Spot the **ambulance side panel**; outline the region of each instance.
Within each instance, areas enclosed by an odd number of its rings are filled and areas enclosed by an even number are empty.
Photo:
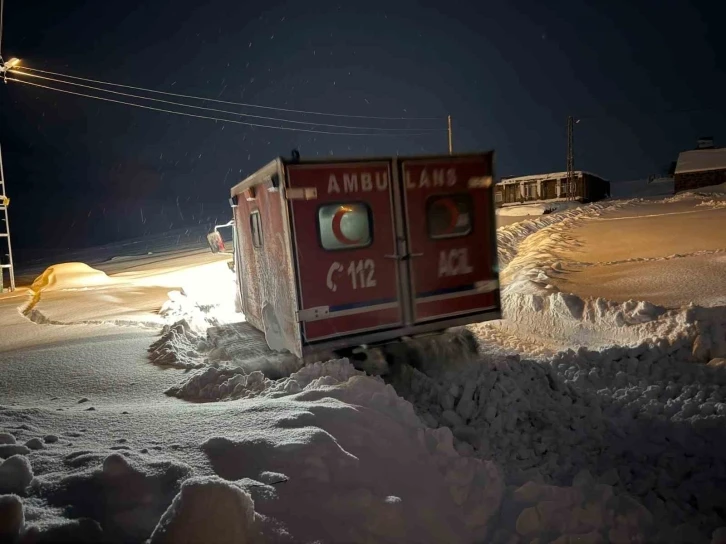
[[[302,345],[299,325],[296,319],[297,299],[295,275],[286,201],[282,197],[281,188],[283,175],[280,161],[274,161],[238,186],[235,218],[241,249],[239,262],[244,275],[242,298],[245,315],[251,324],[265,333],[267,341],[271,348],[280,351],[285,350],[302,357]]]

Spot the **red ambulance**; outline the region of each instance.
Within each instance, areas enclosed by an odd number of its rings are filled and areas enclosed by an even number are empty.
[[[240,308],[249,323],[264,333],[272,350],[288,351],[300,357],[315,352],[369,345],[501,317],[496,251],[493,169],[493,151],[479,154],[316,161],[278,158],[231,189],[234,218],[234,255]]]

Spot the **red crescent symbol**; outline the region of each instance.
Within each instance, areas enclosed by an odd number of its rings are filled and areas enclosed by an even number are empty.
[[[347,245],[351,245],[359,243],[359,240],[352,240],[345,236],[342,231],[341,226],[341,222],[343,217],[348,213],[354,211],[349,207],[341,206],[334,216],[332,220],[332,227],[333,233],[337,240],[342,243]]]
[[[436,202],[443,205],[448,211],[450,215],[450,223],[446,230],[445,230],[444,234],[449,234],[453,232],[457,225],[458,220],[459,216],[459,212],[458,208],[451,198],[445,198]]]

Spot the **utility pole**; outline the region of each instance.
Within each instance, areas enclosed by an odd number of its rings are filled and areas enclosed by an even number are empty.
[[[574,122],[572,116],[567,116],[567,157],[566,161],[567,173],[567,180],[566,199],[570,200],[573,195],[571,194],[574,188]]]
[[[453,153],[452,132],[452,124],[451,115],[448,115],[447,120],[448,144],[449,154],[452,155]]]

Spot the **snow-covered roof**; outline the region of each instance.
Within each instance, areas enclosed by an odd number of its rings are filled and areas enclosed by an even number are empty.
[[[507,178],[500,181],[497,183],[502,185],[506,184],[517,183],[524,181],[533,181],[557,179],[563,179],[567,177],[567,171],[561,172],[540,174]],[[596,177],[600,177],[588,172],[579,170],[574,172],[575,177],[582,177],[584,173]]]
[[[683,173],[705,171],[726,169],[726,148],[715,148],[711,149],[702,149],[680,152],[675,171],[676,174]]]

